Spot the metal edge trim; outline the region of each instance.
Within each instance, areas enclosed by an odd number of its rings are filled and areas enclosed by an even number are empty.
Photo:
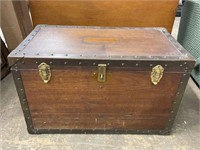
[[[195,58],[181,45],[169,32],[163,31],[163,32],[165,36],[169,41],[170,43],[171,41],[171,43],[183,56],[181,57],[186,58],[189,60],[195,60]]]
[[[40,30],[41,28],[40,26],[36,26],[28,36],[14,49],[8,56],[8,60],[9,64],[13,63],[11,62],[12,58],[18,57],[20,59],[25,56],[21,55],[20,55],[22,52],[29,43],[35,36]],[[21,53],[19,54],[17,53]]]
[[[184,92],[186,88],[190,75],[190,73],[189,72],[185,72],[184,74],[183,72],[183,75],[180,81],[180,83],[175,97],[172,103],[172,108],[170,112],[169,111],[170,115],[166,128],[166,130],[171,130],[174,124],[175,119],[177,115],[179,108],[180,105],[184,94]]]
[[[21,76],[20,71],[16,69],[12,69],[11,67],[11,70],[15,84],[16,88],[19,98],[19,99],[21,106],[24,116],[25,120],[28,130],[33,130],[33,126],[32,119],[30,112],[30,111],[27,99],[26,98],[25,90],[23,84]]]
[[[28,129],[28,132],[31,134],[150,134],[165,135],[169,135],[170,133],[170,131],[164,130],[131,130],[115,129],[84,129]]]
[[[149,70],[151,70],[152,67],[157,65],[161,65],[167,70],[171,72],[183,72],[181,73],[187,72],[191,72],[191,71],[193,68],[194,62],[190,61],[183,61],[177,60],[176,62],[172,61],[158,60],[127,60],[107,59],[109,60],[103,59],[49,59],[51,58],[45,59],[41,59],[37,58],[33,59],[23,58],[25,59],[17,59],[16,65],[18,65],[18,68],[16,69],[27,69],[31,67],[33,69],[39,69],[37,68],[38,64],[39,64],[43,62],[51,66],[54,70],[55,68],[56,70],[57,66],[65,66],[63,67],[72,66],[97,66],[97,65],[102,63],[106,64],[110,67],[130,67],[134,69],[135,70],[141,71],[143,69],[144,71]],[[14,66],[13,69],[15,69]]]

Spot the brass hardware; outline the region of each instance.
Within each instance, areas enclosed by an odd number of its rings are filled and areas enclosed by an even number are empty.
[[[98,64],[98,82],[105,82],[106,80],[106,64]]]
[[[41,63],[38,67],[39,69],[39,73],[44,83],[48,83],[50,81],[51,73],[50,66],[45,63]]]
[[[153,68],[152,69],[151,76],[151,80],[154,85],[157,85],[161,79],[163,75],[164,69],[161,65],[158,65]]]

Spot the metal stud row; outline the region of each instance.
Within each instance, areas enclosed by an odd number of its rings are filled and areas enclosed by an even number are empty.
[[[169,112],[171,113],[170,118],[168,121],[168,126],[164,129],[166,130],[171,129],[172,126],[175,118],[176,116],[176,114],[178,110],[178,108],[180,104],[182,97],[184,90],[183,92],[184,88],[183,87],[187,86],[182,84],[186,84],[187,83],[187,79],[190,78],[185,75],[188,75],[184,73],[182,77],[181,81],[179,85],[178,92],[177,90],[176,96],[172,105],[172,110]]]
[[[20,88],[17,88],[19,96],[21,103],[23,109],[24,115],[27,121],[27,127],[31,126],[30,127],[31,130],[32,126],[32,122],[28,106],[26,99],[26,98],[23,86],[20,75],[18,72],[18,70],[15,70],[15,72],[12,72],[16,74],[14,77],[15,81],[19,83],[16,84],[19,85]],[[17,67],[17,64],[14,65]]]
[[[183,67],[184,66],[183,70],[186,74],[189,70],[188,71],[189,68],[187,64],[187,62],[183,62],[185,63],[183,65],[182,63],[178,66]],[[86,63],[81,61],[80,61],[79,60],[78,65],[82,65]],[[65,65],[70,64],[68,61],[64,61],[63,64]],[[122,68],[124,66],[126,66],[126,64],[127,63],[123,62],[121,64]],[[96,62],[93,62],[92,65],[95,66],[99,63]],[[149,67],[152,67],[157,64],[151,64],[153,63],[149,64]],[[16,65],[18,64],[16,62],[15,66],[16,72],[18,68]],[[168,64],[164,64],[164,67],[169,67],[169,65]],[[38,65],[40,63],[38,61],[34,61],[36,62],[34,63]],[[105,63],[109,66],[112,64],[109,62]],[[52,61],[50,61],[49,64],[51,64],[51,65],[55,63]],[[135,63],[135,66],[138,67],[139,65],[139,63]],[[21,61],[21,64],[25,64],[25,61]],[[19,59],[16,59],[16,61],[19,61]],[[129,63],[128,66],[130,66]]]

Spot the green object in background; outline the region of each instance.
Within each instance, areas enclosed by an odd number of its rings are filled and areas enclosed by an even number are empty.
[[[191,74],[191,75],[198,85],[200,88],[200,0],[186,0],[182,11],[182,15],[179,28],[178,38],[178,42],[187,50],[196,58],[196,61],[195,66]]]

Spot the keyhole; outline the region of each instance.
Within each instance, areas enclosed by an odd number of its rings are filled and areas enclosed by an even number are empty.
[[[103,74],[100,74],[100,79],[103,80],[104,76]]]

